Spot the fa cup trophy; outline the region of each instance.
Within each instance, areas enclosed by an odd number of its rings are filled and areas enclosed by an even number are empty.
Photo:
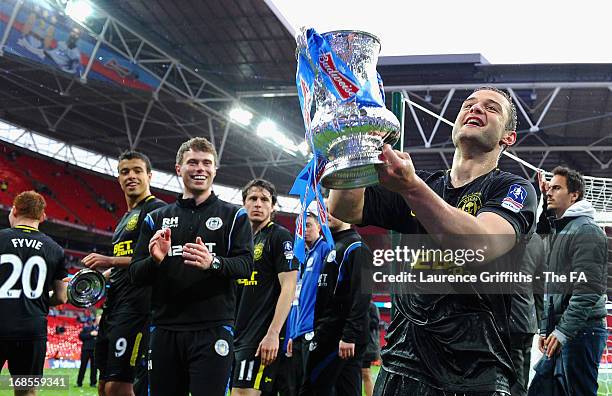
[[[323,187],[335,189],[351,189],[377,184],[379,180],[374,165],[383,162],[378,158],[384,143],[393,144],[399,139],[400,123],[393,113],[386,109],[381,80],[376,68],[380,46],[380,40],[372,34],[359,31],[333,31],[319,35],[312,28],[298,36],[298,69],[297,82],[307,130],[307,138],[315,155],[326,162],[320,181]],[[309,125],[309,98],[308,75],[311,71],[315,113]],[[300,65],[300,61],[308,64]]]

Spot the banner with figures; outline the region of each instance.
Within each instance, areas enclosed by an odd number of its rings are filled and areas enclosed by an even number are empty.
[[[3,49],[6,54],[22,57],[78,77],[85,71],[96,45],[96,39],[84,31],[82,27],[44,2],[32,0],[24,0],[11,26]],[[154,91],[159,85],[159,80],[137,64],[133,64],[127,58],[105,44],[101,44],[95,54],[95,59],[86,78],[115,83],[125,87],[147,91]],[[7,0],[0,2],[0,32],[5,32],[18,0]]]

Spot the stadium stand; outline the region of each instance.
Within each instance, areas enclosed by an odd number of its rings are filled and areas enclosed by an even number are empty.
[[[125,208],[125,201],[122,193],[115,179],[79,169],[67,163],[43,158],[29,153],[24,150],[18,150],[7,145],[0,144],[0,181],[6,181],[8,186],[7,190],[0,194],[0,204],[10,207],[16,194],[25,190],[34,189],[43,194],[47,201],[47,214],[49,218],[87,226],[93,229],[112,231]],[[156,195],[168,202],[172,202],[175,198],[171,193],[155,192]]]
[[[49,316],[47,327],[48,334],[47,347],[47,359],[78,360],[80,359],[81,342],[78,336],[82,328],[83,324],[78,321],[76,317],[60,316]],[[63,331],[57,331],[62,328]]]

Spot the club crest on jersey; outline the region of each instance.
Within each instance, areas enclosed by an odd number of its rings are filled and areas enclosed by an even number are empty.
[[[133,214],[128,220],[125,228],[127,231],[131,231],[135,230],[137,226],[139,214]]]
[[[260,260],[263,254],[263,249],[264,245],[263,243],[259,243],[254,246],[254,261],[256,261]]]
[[[481,193],[477,192],[478,193],[473,193],[466,195],[462,197],[456,207],[463,211],[475,216],[480,209],[482,208]]]
[[[208,229],[212,231],[218,230],[218,229],[222,227],[223,223],[223,221],[218,217],[212,217],[207,220],[205,224]]]
[[[229,346],[228,342],[222,339],[218,339],[220,340],[217,340],[214,347],[217,354],[224,357],[228,355],[229,353]]]
[[[501,206],[517,214],[522,208],[527,195],[526,189],[521,186],[517,184],[512,184],[506,196],[503,200]]]
[[[309,258],[306,263],[306,270],[304,271],[312,271],[312,267],[314,262],[314,257],[309,257]]]
[[[163,218],[162,221],[162,229],[178,227],[178,222],[179,218],[177,217],[173,217],[169,218]]]
[[[335,260],[336,256],[336,252],[335,250],[331,250],[328,255],[326,261],[329,263],[333,262]]]

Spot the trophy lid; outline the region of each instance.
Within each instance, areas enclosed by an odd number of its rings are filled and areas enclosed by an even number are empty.
[[[324,36],[327,40],[327,36],[343,35],[348,34],[355,34],[368,36],[374,40],[380,45],[381,42],[378,36],[368,32],[360,30],[353,30],[344,29],[340,30],[337,30],[325,32],[320,35]]]

